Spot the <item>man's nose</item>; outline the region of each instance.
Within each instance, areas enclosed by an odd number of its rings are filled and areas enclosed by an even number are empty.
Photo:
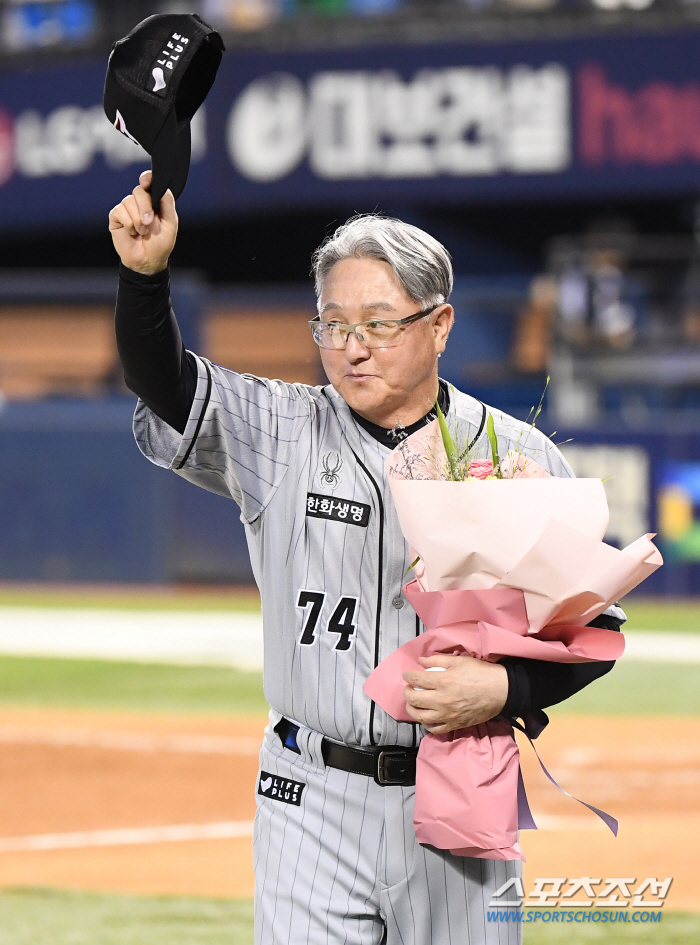
[[[353,363],[367,359],[371,356],[369,350],[360,340],[354,331],[348,335],[345,348],[345,355],[348,360]]]

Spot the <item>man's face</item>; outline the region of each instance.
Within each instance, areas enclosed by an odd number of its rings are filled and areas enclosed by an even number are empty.
[[[423,416],[431,407],[437,392],[437,355],[443,351],[453,319],[453,311],[450,305],[442,305],[431,314],[428,323],[422,318],[403,328],[399,345],[387,348],[366,348],[354,334],[349,335],[345,349],[338,350],[320,349],[323,367],[332,385],[349,405],[361,415],[381,425],[391,425],[400,419],[406,426]],[[388,263],[374,259],[346,259],[335,264],[326,277],[320,301],[320,317],[323,322],[336,321],[353,324],[375,318],[401,319],[416,313],[422,307],[408,296]]]

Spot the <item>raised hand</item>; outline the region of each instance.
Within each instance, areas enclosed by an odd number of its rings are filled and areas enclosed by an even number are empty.
[[[174,197],[169,189],[161,199],[159,213],[154,215],[150,193],[152,172],[148,170],[140,174],[139,185],[109,213],[109,227],[115,248],[125,266],[130,269],[143,274],[152,275],[165,269],[177,238],[178,222]]]

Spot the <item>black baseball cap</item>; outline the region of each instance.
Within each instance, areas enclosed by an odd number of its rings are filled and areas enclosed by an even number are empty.
[[[154,210],[158,211],[160,199],[169,187],[176,199],[183,192],[188,176],[191,148],[190,121],[205,99],[214,81],[225,48],[221,36],[194,14],[156,14],[145,19],[113,46],[108,62],[103,101],[105,113],[116,128],[151,154],[153,175],[151,193]]]

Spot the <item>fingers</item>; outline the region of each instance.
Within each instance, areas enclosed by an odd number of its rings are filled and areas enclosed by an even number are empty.
[[[126,225],[130,228],[131,234],[145,236],[150,232],[149,228],[157,218],[154,212],[150,192],[152,181],[152,170],[146,170],[139,175],[139,185],[133,190],[131,195],[125,198],[121,204],[128,214],[130,223]],[[161,198],[158,216],[162,222],[171,223],[177,230],[177,216],[174,196],[169,188]]]
[[[148,226],[143,223],[139,209],[135,199],[133,195],[129,195],[122,200],[122,206],[129,218],[133,235],[145,235],[148,231]]]
[[[133,224],[131,216],[122,202],[122,203],[113,208],[109,215],[109,228],[110,232],[114,232],[122,228],[126,229],[130,236],[136,237],[138,234]]]
[[[420,724],[430,732],[436,734],[445,734],[458,728],[463,727],[461,723],[455,720],[449,710],[449,706],[435,705],[435,694],[430,692],[417,692],[409,686],[404,691],[407,712],[414,721]]]
[[[429,673],[422,671],[406,671],[403,675],[404,680],[411,686],[423,689],[432,690],[439,688],[434,677],[439,674]]]
[[[150,193],[143,186],[139,185],[132,191],[132,195],[135,201],[141,222],[147,226],[153,222],[154,216]]]
[[[404,697],[408,705],[418,709],[425,709],[436,710],[436,694],[428,690],[418,691],[409,685],[404,690]]]
[[[465,720],[442,708],[432,708],[411,704],[407,698],[406,711],[412,719],[434,734],[446,734],[452,731],[468,727],[473,724],[477,724],[481,719]]]
[[[445,732],[449,730],[449,724],[444,721],[437,712],[431,710],[417,709],[409,705],[407,709],[408,714],[418,723],[422,725],[431,732],[435,732],[440,728],[444,728]]]
[[[161,198],[158,216],[165,222],[177,223],[177,217],[175,199],[169,188]],[[139,179],[141,190],[147,192],[150,200],[150,192],[152,184],[152,170],[146,170],[141,173]],[[152,211],[152,203],[149,202],[148,206]]]
[[[150,225],[154,222],[155,217],[149,191],[152,175],[151,171],[145,171],[139,176],[140,184],[131,192],[133,193],[123,199],[120,205],[124,211],[116,214],[118,208],[114,208],[110,217],[110,222],[115,216],[115,221],[119,221],[121,225],[128,229],[131,236],[144,236],[148,234]]]
[[[425,719],[430,719],[435,722],[437,718],[437,713],[433,710],[418,706],[413,705],[407,701],[407,712],[414,720],[419,722],[422,724]]]
[[[437,724],[423,723],[423,727],[427,729],[429,733],[438,735],[441,734],[448,734],[456,729],[447,723]]]

